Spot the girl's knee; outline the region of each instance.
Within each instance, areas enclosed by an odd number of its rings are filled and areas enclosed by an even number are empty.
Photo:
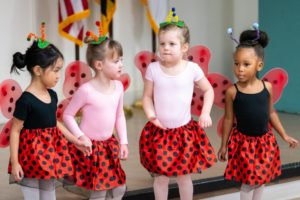
[[[122,199],[122,198],[124,195],[126,191],[126,186],[125,184],[120,186],[119,186],[108,191],[107,194],[107,200],[118,200]]]
[[[90,200],[105,200],[106,198],[107,191],[105,190],[101,190],[103,191],[95,191],[91,192],[89,199]]]
[[[192,181],[191,176],[189,175],[182,175],[177,177],[176,176],[176,180],[178,184],[182,184],[180,183],[185,184],[193,182]]]
[[[162,176],[158,176],[154,178],[154,181],[160,184],[168,184],[169,182],[169,177],[161,175]]]

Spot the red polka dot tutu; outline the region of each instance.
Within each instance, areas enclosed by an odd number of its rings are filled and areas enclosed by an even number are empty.
[[[60,179],[73,174],[73,169],[69,152],[68,146],[68,142],[61,132],[55,127],[54,128],[38,129],[23,129],[20,134],[19,147],[19,162],[24,172],[24,178],[47,179]],[[9,164],[8,173],[11,173],[11,164]]]
[[[261,185],[269,182],[274,179],[281,174],[281,170],[280,153],[278,145],[276,139],[271,130],[263,135],[261,136],[247,136],[241,133],[237,129],[233,129],[231,133],[231,137],[228,144],[228,163],[225,172],[225,179],[232,180],[246,184],[251,185]]]
[[[70,144],[70,148],[71,158],[73,162],[74,168],[74,174],[73,181],[75,185],[90,190],[106,190],[114,188],[121,185],[125,184],[126,177],[124,172],[121,166],[119,158],[119,143],[113,135],[112,137],[104,141],[98,141],[92,140],[92,154],[89,156],[84,156],[82,152],[77,149],[74,145]],[[73,188],[69,190],[77,193]]]
[[[142,131],[139,144],[140,148],[140,159],[141,163],[150,173],[168,176],[176,176],[194,173],[200,173],[205,169],[210,167],[217,161],[212,147],[203,129],[200,127],[196,121],[192,120],[188,124],[177,128],[164,130],[156,126],[150,122],[147,123]]]

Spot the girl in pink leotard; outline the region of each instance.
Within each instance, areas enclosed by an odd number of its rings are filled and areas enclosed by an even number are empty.
[[[87,55],[86,53],[88,63],[94,71],[95,75],[91,80],[84,84],[77,90],[68,106],[65,110],[63,117],[65,124],[70,130],[79,140],[92,142],[92,152],[86,152],[87,156],[74,147],[70,149],[74,165],[75,171],[74,181],[76,185],[89,190],[89,199],[104,199],[111,198],[116,200],[121,199],[125,192],[125,174],[121,167],[119,158],[125,160],[128,156],[128,145],[125,117],[123,109],[123,86],[120,81],[114,80],[120,77],[123,66],[122,61],[123,52],[120,43],[109,38],[100,36],[97,40],[88,36],[85,40],[88,44]],[[82,117],[79,126],[76,122],[74,117],[80,109],[82,113]],[[115,128],[119,139],[119,141],[113,134]]]

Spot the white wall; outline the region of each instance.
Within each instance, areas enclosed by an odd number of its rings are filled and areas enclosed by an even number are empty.
[[[209,72],[220,72],[230,77],[232,76],[231,70],[232,60],[231,56],[234,46],[233,42],[229,39],[226,33],[227,27],[231,26],[235,29],[236,36],[244,29],[251,26],[252,23],[258,19],[258,0],[183,0],[173,0],[169,2],[170,6],[175,6],[179,17],[187,23],[191,32],[191,46],[198,44],[202,44],[207,46],[211,49],[212,55]],[[26,49],[31,43],[26,41],[26,37],[29,32],[39,33],[39,26],[42,21],[46,22],[47,39],[56,45],[63,52],[66,65],[75,59],[75,51],[74,44],[62,37],[58,33],[58,8],[57,1],[51,0],[0,0],[1,5],[0,10],[0,26],[2,29],[0,40],[0,82],[8,78],[12,78],[18,81],[24,90],[30,81],[30,75],[25,71],[18,76],[9,74],[10,67],[12,63],[12,54],[17,51],[24,53]],[[122,43],[124,50],[124,58],[125,72],[129,73],[132,81],[129,89],[125,95],[125,104],[129,105],[137,99],[141,97],[143,85],[139,71],[134,67],[134,56],[140,51],[145,50],[152,51],[151,30],[145,14],[145,10],[139,0],[119,0],[114,18],[114,22],[113,26],[115,39]],[[96,31],[94,22],[99,19],[99,8],[94,0],[89,0],[92,12],[90,18],[86,21],[88,29]],[[63,98],[62,89],[63,77],[60,82],[55,88],[61,100]],[[80,51],[81,60],[85,60],[85,53],[86,47],[82,47]],[[0,122],[6,121],[4,117],[0,114]],[[64,72],[62,72],[62,77],[64,76]]]
[[[34,27],[33,7],[32,1],[25,0],[23,1],[12,0],[10,1],[1,0],[0,3],[0,27],[2,28],[0,40],[0,82],[6,79],[12,78],[18,81],[22,85],[27,84],[29,80],[29,76],[11,76],[9,72],[10,72],[10,67],[12,63],[12,54],[18,50],[24,51],[27,47],[28,43],[26,39],[27,35]],[[0,122],[8,121],[0,113]]]
[[[186,22],[190,29],[191,39],[191,46],[195,45],[200,44],[207,46],[211,51],[211,59],[209,65],[209,72],[218,72],[229,75],[231,74],[231,71],[227,70],[231,65],[231,57],[227,55],[231,54],[231,47],[232,43],[230,39],[229,40],[226,31],[228,26],[231,26],[233,19],[233,4],[232,0],[190,0],[184,1],[178,0],[174,0],[177,12],[180,18],[181,18]]]
[[[125,72],[129,73],[131,78],[131,85],[128,91],[126,91],[125,96],[124,103],[130,105],[137,99],[141,99],[140,98],[142,94],[143,84],[142,78],[140,73],[137,69],[134,64],[134,57],[139,51],[145,50],[152,51],[151,28],[147,19],[143,5],[140,2],[140,0],[118,0],[118,7],[116,13],[114,17],[114,39],[118,40],[123,45],[124,57]]]

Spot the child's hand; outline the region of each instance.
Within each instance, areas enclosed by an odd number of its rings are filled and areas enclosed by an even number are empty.
[[[21,181],[24,175],[24,173],[20,164],[18,163],[14,164],[12,164],[12,172],[11,172],[14,178],[17,182]]]
[[[75,147],[81,151],[84,155],[85,156],[90,156],[92,152],[92,148],[91,147],[87,147],[80,145],[75,145]]]
[[[121,144],[120,147],[120,159],[122,160],[126,160],[128,158],[129,150],[128,149],[128,145],[126,144]]]
[[[92,152],[92,143],[90,139],[84,135],[83,135],[79,137],[78,140],[78,144],[75,144],[76,148],[80,150],[85,156],[90,156],[90,155]]]
[[[78,138],[78,143],[75,145],[79,145],[87,147],[91,147],[92,146],[92,142],[91,141],[87,136],[83,135]]]
[[[287,135],[287,136],[283,138],[284,141],[290,144],[288,145],[292,148],[296,148],[299,144],[299,142],[295,139]]]
[[[151,120],[150,121],[156,126],[162,129],[166,129],[156,117],[155,119]]]
[[[219,149],[218,153],[218,157],[219,161],[224,162],[227,160],[226,157],[227,151],[227,147],[223,147],[223,146]]]
[[[210,115],[206,114],[201,114],[199,118],[199,125],[203,128],[207,128],[211,126],[212,125],[212,121]]]

